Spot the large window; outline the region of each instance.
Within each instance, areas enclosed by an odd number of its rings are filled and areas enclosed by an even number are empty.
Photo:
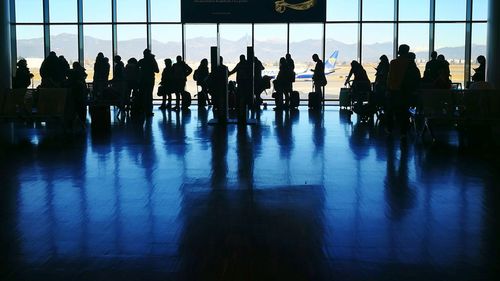
[[[415,24],[411,23],[399,24],[399,44],[406,44],[410,46],[410,51],[416,54],[416,61],[422,75],[425,69],[425,65],[429,58],[429,28],[428,24],[423,24],[419,23]]]
[[[84,67],[86,68],[88,76],[87,79],[88,81],[92,81],[93,77],[93,68],[97,54],[101,51],[104,55],[104,56],[109,58],[110,62],[112,61],[111,25],[86,25],[84,28]]]
[[[32,81],[35,87],[39,85],[41,81],[39,70],[44,57],[43,36],[43,26],[17,26],[17,56],[16,61],[22,59],[26,59],[31,72],[35,75]]]
[[[16,11],[15,12],[16,22],[21,23],[43,23],[43,5],[42,0],[15,0],[15,7]],[[7,0],[2,0],[5,1]]]
[[[436,35],[435,47],[438,54],[443,54],[450,64],[451,80],[456,83],[464,83],[464,71],[465,49],[464,45],[465,39],[465,24],[457,23],[444,23],[440,24],[436,24]]]
[[[326,73],[332,72],[327,77],[328,83],[326,87],[325,94],[326,98],[334,99],[338,98],[340,90],[344,85],[345,80],[350,70],[350,63],[354,60],[358,60],[358,24],[327,24],[326,29],[326,51],[327,61],[331,63],[326,65],[325,70]],[[336,57],[329,59],[329,58],[336,53]]]
[[[417,1],[413,0],[399,0],[399,20],[429,20],[430,16],[430,0],[421,0]]]
[[[287,54],[287,28],[286,24],[256,24],[254,28],[254,44],[255,54],[263,64],[265,68],[264,73],[270,75],[277,74],[279,67],[279,59]]]
[[[311,54],[317,53],[324,58],[328,74],[326,98],[336,98],[349,69],[351,60],[360,60],[373,81],[380,55],[385,54],[392,60],[396,44],[408,44],[417,56],[417,63],[422,72],[429,55],[429,45],[449,60],[453,81],[463,83],[469,79],[465,68],[466,53],[471,53],[471,67],[477,67],[475,60],[478,55],[486,53],[486,22],[488,15],[488,0],[435,0],[435,8],[431,4],[431,0],[326,0],[327,23],[259,23],[217,24],[213,23],[191,24],[181,22],[181,0],[116,0],[116,5],[112,6],[113,0],[83,0],[81,8],[76,0],[13,0],[16,35],[14,53],[15,59],[26,58],[31,69],[37,72],[46,50],[53,50],[65,56],[70,61],[82,60],[87,70],[91,71],[96,54],[101,51],[112,61],[113,49],[125,60],[131,57],[141,59],[144,48],[151,47],[162,69],[164,59],[184,54],[186,62],[195,69],[202,58],[210,59],[210,47],[220,44],[220,51],[230,69],[237,63],[240,54],[246,54],[246,47],[254,44],[255,54],[263,63],[266,69],[263,74],[276,75],[279,58],[290,52],[296,63],[296,73],[304,71],[312,65]],[[308,92],[305,86],[310,83],[296,82],[296,89],[302,92]],[[472,3],[472,22],[467,21],[467,3]],[[188,91],[196,92],[196,86],[189,76]],[[470,41],[466,35],[467,24],[472,24],[472,36]],[[431,37],[429,33],[431,25],[435,25],[435,36]],[[80,23],[78,19],[79,14],[84,15]],[[83,50],[83,57],[79,57],[79,50]],[[84,40],[77,40],[82,34]]]
[[[486,56],[487,33],[487,24],[481,23],[475,23],[477,24],[473,24],[472,33],[471,59],[472,61],[472,68],[476,68],[479,66],[477,62],[477,57],[481,55]],[[475,73],[472,71],[471,75]]]
[[[185,56],[184,60],[189,64],[194,71],[199,65],[201,60],[205,58],[210,60],[210,46],[217,46],[217,28],[215,24],[203,25],[194,24],[192,25],[185,25]],[[194,94],[198,92],[196,84],[191,75],[188,79],[186,86],[187,91]],[[224,62],[227,66],[226,58],[224,58]]]
[[[314,63],[312,60],[312,56],[315,52],[323,60],[323,25],[319,24],[291,24],[289,37],[290,39],[289,47],[295,66],[295,70],[296,74],[310,72],[310,68],[314,68]],[[300,95],[302,99],[307,99],[307,95],[311,90],[311,83],[310,79],[296,79],[294,86],[294,90],[299,91]]]
[[[327,2],[327,21],[357,21],[359,17],[358,8],[359,10],[359,5],[358,1],[348,0],[331,0]]]
[[[146,34],[147,30],[146,25],[138,24],[121,24],[117,26],[117,40],[118,38],[117,53],[122,57],[123,61],[133,57],[138,60],[143,57],[143,52],[147,47],[147,43]]]
[[[387,21],[394,20],[394,0],[363,0],[363,9],[362,20],[367,21]]]
[[[180,22],[180,8],[181,0],[151,0],[151,18],[152,22]]]
[[[60,22],[73,23],[77,22],[77,1],[59,0],[50,0],[49,5],[49,13],[51,22]]]
[[[146,6],[146,1],[132,0],[117,0],[117,22],[146,22],[146,17],[147,13]]]
[[[394,45],[393,40],[393,24],[388,24],[377,23],[373,24],[363,24],[362,59],[362,63],[371,81],[374,83],[376,68],[380,60],[379,59],[381,55],[386,55],[390,60],[393,56]]]
[[[72,62],[78,61],[78,48],[77,25],[54,25],[50,27],[51,38],[51,51],[55,51],[58,56],[64,56],[70,65],[71,66]]]
[[[112,16],[111,7],[111,1],[95,0],[84,0],[83,3],[83,18],[84,22],[111,22],[111,14]]]

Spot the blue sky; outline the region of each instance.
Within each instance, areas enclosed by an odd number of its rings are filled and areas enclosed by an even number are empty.
[[[358,20],[358,1],[352,0],[327,0],[327,19],[333,21]],[[152,20],[162,22],[180,22],[180,0],[151,0],[152,6]],[[146,0],[117,0],[117,17],[119,22],[136,21],[145,21],[146,17],[145,6]],[[364,20],[392,20],[394,15],[393,6],[394,0],[363,0]],[[84,0],[84,21],[91,22],[111,22],[111,0]],[[465,8],[466,0],[436,0],[436,20],[463,20],[465,16]],[[50,0],[50,18],[52,22],[76,22],[77,12],[75,0]],[[400,0],[400,20],[427,20],[429,12],[429,0]],[[18,22],[42,22],[42,0],[16,0],[16,16]],[[442,24],[437,28],[440,45],[456,46],[463,45],[462,36],[456,36],[455,31],[463,31],[463,24]],[[383,42],[392,41],[392,25],[388,24],[372,25],[367,26],[372,32],[364,32],[364,42]],[[290,37],[292,41],[297,41],[301,38],[308,39],[320,39],[322,35],[314,25],[297,24],[292,26]],[[250,25],[227,25],[221,29],[221,34],[225,39],[235,40],[250,34]],[[283,25],[263,25],[256,29],[256,40],[281,38]],[[404,31],[416,35],[405,40],[416,45],[422,45],[420,38],[425,39],[429,36],[424,24],[409,24],[404,27]],[[120,41],[135,38],[145,38],[146,34],[145,24],[128,28],[119,28],[127,31],[118,33]],[[187,28],[186,37],[193,37],[203,36],[208,37],[215,36],[215,26],[200,26],[194,25]],[[335,33],[327,31],[328,36],[334,36],[336,40],[348,42],[352,39],[353,28],[334,28]],[[474,0],[475,19],[486,19],[487,4],[488,0]],[[158,39],[165,42],[170,35],[179,34],[179,26],[173,26],[165,29],[157,28]],[[41,33],[33,32],[34,28],[18,28],[18,38],[23,39],[40,37]],[[109,28],[104,28],[101,33],[98,28],[94,28],[91,33],[86,34],[97,38],[106,39],[109,35]],[[60,26],[53,31],[73,33],[77,30],[74,26]],[[476,42],[485,42],[485,29],[481,26],[477,31]]]

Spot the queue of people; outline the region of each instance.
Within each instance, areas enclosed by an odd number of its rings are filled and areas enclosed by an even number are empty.
[[[363,66],[357,61],[351,61],[351,69],[345,80],[345,85],[350,85],[355,112],[363,110],[364,94],[370,92],[372,105],[367,111],[383,108],[387,115],[395,117],[399,120],[405,120],[406,108],[410,103],[412,92],[421,87],[443,89],[451,88],[450,66],[443,56],[433,51],[422,76],[415,62],[416,57],[407,45],[401,45],[398,51],[398,57],[390,62],[386,55],[382,55],[376,70],[373,86]],[[256,56],[251,62],[243,54],[233,70],[227,69],[220,57],[219,70],[209,71],[208,59],[202,59],[193,74],[193,79],[200,90],[197,94],[200,106],[213,105],[215,111],[219,108],[220,95],[225,94],[229,76],[236,74],[236,82],[231,89],[237,97],[237,102],[245,105],[259,107],[262,103],[261,93],[270,87],[270,80],[274,78],[274,96],[276,103],[276,110],[295,108],[299,103],[294,103],[295,62],[289,53],[279,59],[279,71],[275,77],[263,76],[264,66]],[[119,55],[113,57],[113,78],[109,80],[111,66],[107,57],[100,52],[95,59],[93,77],[93,91],[96,96],[113,95],[124,102],[120,105],[123,110],[129,100],[133,99],[132,109],[146,116],[153,116],[153,91],[155,84],[155,74],[160,72],[154,54],[146,48],[141,59],[130,58],[125,65]],[[87,76],[85,68],[75,61],[70,69],[68,60],[51,51],[40,67],[41,87],[50,88],[65,87],[71,89],[79,112],[85,112],[87,87],[86,80]],[[186,81],[194,70],[178,55],[174,64],[171,59],[165,59],[157,95],[162,97],[161,110],[170,109],[177,110],[187,108],[190,103],[190,94],[185,91]],[[323,61],[315,53],[311,58],[315,64],[312,70],[313,91],[309,95],[309,108],[320,109],[324,86],[327,84]],[[27,88],[30,84],[33,75],[28,68],[26,60],[22,59],[17,64],[16,74],[13,84],[15,88]],[[485,80],[486,58],[480,55],[477,59],[479,66],[472,77],[472,82],[480,82]],[[394,118],[390,117],[387,121],[387,132],[392,130]],[[219,77],[224,71],[227,76],[223,82]],[[401,130],[404,136],[406,124],[401,123]],[[172,107],[172,94],[175,94],[175,107]]]

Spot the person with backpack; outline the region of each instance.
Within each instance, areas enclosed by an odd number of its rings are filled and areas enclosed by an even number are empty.
[[[172,67],[173,77],[173,89],[176,96],[176,105],[173,109],[177,110],[181,108],[180,103],[181,96],[184,95],[187,78],[193,71],[191,67],[184,62],[181,56],[176,56],[176,63],[174,63]]]
[[[198,102],[199,106],[204,106],[207,104],[211,104],[208,95],[208,84],[207,82],[209,74],[208,64],[208,60],[206,59],[202,59],[198,68],[194,71],[193,78],[197,83],[197,86],[201,86],[201,90],[198,94]]]

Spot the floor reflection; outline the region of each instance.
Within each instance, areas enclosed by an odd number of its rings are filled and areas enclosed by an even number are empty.
[[[103,134],[88,133],[84,138],[56,138],[48,131],[25,126],[2,124],[0,160],[2,221],[2,280],[110,280],[333,280],[400,280],[442,279],[465,280],[493,280],[498,276],[499,208],[497,160],[480,151],[465,151],[452,145],[424,146],[411,138],[406,144],[387,136],[375,123],[358,123],[355,116],[334,109],[322,112],[265,110],[258,113],[259,126],[209,126],[210,110],[193,108],[192,111],[157,111],[153,118],[128,120],[114,123],[111,130]]]

